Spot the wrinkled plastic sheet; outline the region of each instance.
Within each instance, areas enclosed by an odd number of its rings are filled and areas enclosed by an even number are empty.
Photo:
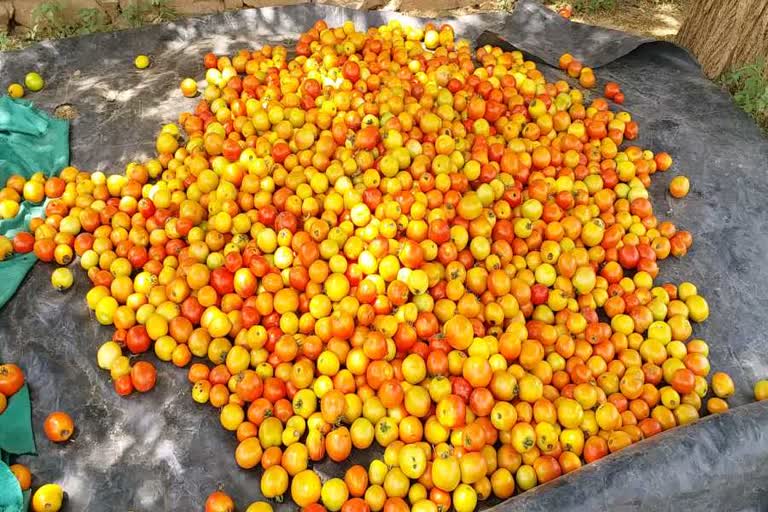
[[[729,372],[737,385],[730,412],[663,433],[503,503],[488,501],[493,510],[597,510],[636,511],[659,510],[768,510],[768,402],[752,403],[752,383],[768,376],[765,326],[768,240],[768,171],[768,143],[751,120],[733,105],[728,95],[705,78],[689,53],[669,43],[651,42],[622,33],[568,22],[531,1],[519,2],[513,13],[489,13],[450,19],[460,35],[474,41],[521,49],[532,58],[551,64],[566,50],[596,68],[600,87],[607,79],[620,82],[626,95],[625,107],[641,125],[639,144],[655,151],[669,151],[676,161],[670,172],[654,175],[650,190],[657,217],[673,221],[694,234],[694,246],[685,258],[662,261],[660,281],[693,281],[710,303],[711,316],[693,332],[710,343],[712,368]],[[52,266],[38,264],[0,315],[0,360],[17,362],[26,369],[32,394],[35,431],[39,439],[39,456],[21,459],[32,468],[37,483],[57,481],[69,492],[69,511],[118,511],[201,510],[205,495],[222,486],[242,507],[259,498],[260,471],[238,470],[232,457],[237,441],[220,427],[216,410],[192,402],[185,370],[159,363],[159,384],[150,394],[120,398],[114,393],[108,374],[96,368],[96,348],[111,336],[111,330],[98,325],[84,303],[87,281],[82,274],[68,293],[57,293],[49,284]],[[196,103],[181,96],[177,83],[186,76],[201,77],[201,57],[208,51],[222,53],[268,44],[289,43],[320,17],[335,25],[351,18],[359,28],[379,24],[395,17],[411,23],[427,22],[384,11],[361,12],[323,4],[236,11],[134,30],[44,43],[21,51],[0,54],[0,77],[20,82],[28,70],[42,71],[48,86],[32,98],[48,111],[67,103],[79,112],[72,124],[72,162],[80,168],[118,173],[128,161],[150,157],[159,128]],[[77,421],[78,436],[66,446],[54,445],[43,439],[42,420],[53,410],[68,410]],[[682,200],[672,200],[665,191],[670,179],[679,173],[691,176],[691,193]],[[323,476],[340,475],[344,467],[326,461],[314,467]],[[138,72],[131,63],[140,52],[152,56],[152,68]],[[366,463],[376,453],[354,453],[349,462]],[[295,510],[289,501],[278,510]],[[547,70],[548,76],[559,77],[557,70]]]

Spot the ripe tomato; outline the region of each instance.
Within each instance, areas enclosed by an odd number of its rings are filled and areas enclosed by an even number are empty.
[[[32,476],[30,470],[25,466],[21,464],[12,464],[9,468],[14,475],[18,481],[22,491],[28,490],[31,486]]]
[[[345,460],[349,457],[352,447],[352,440],[349,430],[345,427],[340,427],[333,430],[326,436],[325,443],[326,452],[331,460],[338,462]]]
[[[205,512],[234,512],[235,508],[235,504],[231,497],[230,497],[222,491],[215,491],[207,497],[205,504]]]
[[[344,480],[351,496],[356,497],[361,497],[365,494],[369,482],[367,469],[360,465],[354,465],[345,472]]]
[[[24,374],[20,367],[11,363],[8,363],[0,365],[0,394],[2,394],[9,398],[14,394],[19,391],[24,384],[25,380]]]
[[[134,390],[134,386],[130,374],[125,374],[114,380],[114,384],[115,390],[119,396],[126,396],[131,394]]]
[[[138,354],[146,352],[150,348],[152,341],[144,325],[135,325],[128,329],[125,341],[126,347],[134,354]]]
[[[467,349],[474,339],[474,329],[470,321],[462,315],[456,315],[448,320],[443,327],[443,334],[448,342],[454,349],[461,350]]]
[[[241,468],[248,469],[254,468],[261,462],[263,451],[257,437],[250,437],[240,442],[235,451],[235,458],[237,463]]]
[[[135,389],[140,392],[148,392],[155,386],[157,375],[156,369],[153,364],[145,361],[139,361],[132,366],[130,373],[131,381]]]
[[[464,425],[466,416],[466,408],[465,403],[458,395],[452,394],[441,400],[437,405],[436,412],[437,419],[443,426],[451,428],[459,427]]]
[[[301,507],[306,507],[318,501],[321,496],[321,484],[320,479],[316,472],[309,470],[304,470],[296,475],[291,482],[291,497],[296,504]]]
[[[273,465],[266,468],[262,476],[260,484],[261,492],[265,498],[269,499],[281,497],[288,490],[289,476],[285,469],[278,465]],[[319,496],[319,478],[318,480],[318,498]]]
[[[23,232],[19,232],[14,236],[12,241],[13,251],[17,253],[28,253],[33,251],[35,240],[33,236],[29,233],[21,231]]]
[[[44,423],[44,431],[49,440],[59,443],[68,441],[70,439],[74,432],[75,427],[72,418],[65,412],[58,411],[50,414],[46,419]]]
[[[341,512],[370,512],[370,506],[366,501],[359,497],[355,497],[346,501],[341,508]]]

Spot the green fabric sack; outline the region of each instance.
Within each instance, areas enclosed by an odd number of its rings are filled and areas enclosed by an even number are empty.
[[[18,482],[16,478],[9,468],[5,463],[0,461],[0,512],[21,512],[26,509],[24,508],[24,498]]]
[[[69,125],[68,121],[53,118],[33,106],[31,102],[12,99],[4,95],[0,100],[0,188],[12,174],[18,174],[28,177],[37,172],[42,172],[47,176],[53,175],[69,164]],[[10,299],[35,261],[34,255],[30,253],[25,255],[16,255],[0,263],[0,308]],[[10,238],[18,232],[26,229],[29,221],[32,217],[43,216],[44,207],[23,202],[18,215],[12,219],[0,220],[0,233]]]
[[[35,442],[31,422],[31,409],[28,388],[26,384],[9,399],[7,408],[0,416],[0,512],[20,512],[28,510],[28,506],[31,495],[31,490],[22,492],[17,480],[8,467],[11,455],[30,454],[36,454]]]
[[[0,416],[0,452],[16,455],[29,454],[36,454],[36,447],[31,422],[31,408],[28,388],[26,383],[19,391],[10,397],[6,410]]]
[[[33,106],[31,102],[23,100],[15,100],[3,95],[0,99],[0,180],[3,184],[11,174],[20,174],[26,177],[40,171],[49,176],[65,167],[69,164],[69,121],[54,118]]]
[[[6,96],[0,98],[0,187],[4,186],[10,175],[17,174],[27,177],[41,171],[47,176],[53,175],[69,164],[69,123],[49,116],[36,108],[28,101],[14,100]],[[36,450],[31,421],[31,407],[27,385],[10,398],[7,409],[0,416],[0,512],[20,512],[28,510],[31,493],[29,490],[22,493],[18,482],[6,464],[10,462],[10,454],[35,454]],[[36,260],[34,253],[14,255],[0,264],[0,308],[11,298]],[[12,238],[17,232],[26,230],[32,217],[44,217],[44,206],[23,202],[16,217],[0,220],[0,234]]]

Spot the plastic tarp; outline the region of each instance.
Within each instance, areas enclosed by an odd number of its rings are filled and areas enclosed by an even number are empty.
[[[753,382],[768,375],[765,326],[768,240],[768,171],[768,141],[718,86],[705,78],[689,53],[669,43],[652,42],[619,32],[570,23],[532,1],[523,0],[512,13],[488,13],[449,19],[459,35],[475,41],[519,48],[532,58],[552,65],[566,50],[596,67],[600,88],[607,79],[619,82],[626,95],[625,107],[641,125],[638,144],[654,151],[668,151],[676,161],[671,171],[654,175],[650,191],[657,216],[694,233],[694,245],[685,258],[662,261],[659,281],[693,281],[710,304],[711,316],[693,332],[710,343],[712,368],[730,373],[737,386],[730,412],[663,433],[503,503],[487,502],[496,510],[768,510],[768,402],[751,403]],[[233,458],[236,441],[220,427],[216,411],[192,402],[185,371],[160,363],[157,388],[149,394],[118,398],[107,374],[94,363],[97,348],[113,331],[98,325],[84,304],[87,281],[82,274],[71,291],[61,294],[50,287],[51,266],[38,264],[0,314],[0,360],[13,361],[25,368],[32,391],[34,423],[41,440],[43,419],[54,409],[71,412],[79,427],[76,439],[64,447],[41,441],[37,458],[21,458],[31,466],[37,482],[58,481],[69,493],[71,510],[90,511],[199,510],[207,494],[221,486],[243,507],[259,498],[260,471],[238,470]],[[320,17],[333,26],[351,18],[360,29],[396,18],[418,24],[426,21],[383,11],[362,12],[326,5],[314,4],[235,11],[134,30],[43,43],[21,51],[0,54],[0,76],[19,82],[28,70],[40,70],[48,83],[45,90],[33,96],[38,105],[49,110],[66,103],[78,111],[72,123],[72,164],[84,169],[119,173],[130,160],[150,157],[159,127],[195,105],[179,93],[178,82],[186,76],[202,77],[201,58],[208,51],[222,53],[282,42],[288,44]],[[672,200],[665,191],[673,175],[691,176],[692,192],[682,200]],[[141,72],[132,66],[134,56],[143,53],[152,56],[152,67]],[[326,461],[314,467],[323,475],[339,475],[343,467]],[[367,462],[373,454],[354,452],[351,462]],[[277,509],[295,510],[290,501]]]

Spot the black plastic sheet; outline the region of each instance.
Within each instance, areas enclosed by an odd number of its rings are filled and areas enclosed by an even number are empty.
[[[684,259],[662,261],[660,281],[693,281],[710,304],[711,317],[693,331],[710,344],[712,368],[729,372],[737,385],[730,412],[669,431],[493,507],[493,511],[520,510],[768,510],[768,402],[751,404],[753,382],[768,377],[765,324],[768,240],[768,171],[768,143],[751,120],[731,103],[730,97],[702,75],[696,62],[683,50],[668,43],[649,42],[620,32],[569,23],[530,0],[523,0],[512,14],[496,13],[466,16],[453,20],[459,35],[477,42],[513,46],[550,65],[566,50],[596,67],[600,86],[608,79],[620,82],[627,98],[624,106],[640,124],[640,146],[671,153],[676,162],[668,173],[654,175],[650,190],[657,217],[671,220],[694,234],[694,247]],[[61,295],[50,287],[51,265],[37,264],[16,295],[0,313],[0,360],[13,361],[25,368],[30,384],[40,456],[21,458],[34,471],[36,484],[55,480],[69,492],[69,511],[119,511],[200,510],[206,495],[221,486],[243,507],[259,498],[260,471],[238,470],[233,457],[236,440],[219,426],[217,410],[192,402],[185,370],[158,363],[158,385],[150,394],[120,398],[114,393],[108,373],[98,369],[94,358],[98,345],[110,338],[112,330],[99,326],[84,304],[87,280],[80,274],[73,289]],[[120,172],[128,161],[151,156],[158,129],[195,103],[181,96],[177,86],[182,77],[201,77],[201,58],[207,51],[232,52],[240,48],[289,42],[320,17],[335,25],[351,18],[359,28],[398,18],[419,24],[425,21],[383,11],[361,12],[323,4],[237,11],[134,30],[45,43],[20,51],[0,54],[0,75],[6,81],[21,81],[28,70],[39,70],[47,80],[47,89],[31,97],[47,110],[68,103],[79,112],[72,126],[72,162],[83,169]],[[42,434],[43,419],[54,409],[72,413],[79,429],[75,440],[64,446],[50,444]],[[691,194],[676,201],[665,193],[670,179],[679,173],[691,176]],[[131,61],[139,53],[149,54],[154,62],[149,70],[135,70]],[[323,475],[339,475],[342,467],[327,461],[314,467]],[[354,452],[351,462],[366,463],[373,454]],[[288,502],[278,510],[296,510]]]

